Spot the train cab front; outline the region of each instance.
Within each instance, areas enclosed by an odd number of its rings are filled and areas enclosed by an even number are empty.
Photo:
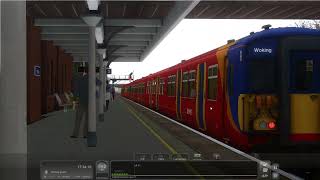
[[[287,32],[279,32],[280,35],[276,36],[277,32],[273,31],[274,36],[263,34],[259,39],[258,35],[252,40],[242,40],[244,45],[239,45],[230,50],[228,57],[228,80],[227,78],[230,99],[230,103],[237,101],[236,112],[239,130],[247,136],[249,145],[258,146],[272,144],[276,144],[280,146],[320,145],[320,31],[312,30],[299,30],[297,28]]]
[[[284,144],[320,145],[320,66],[320,35],[316,36],[309,36],[289,37],[282,40],[281,49],[279,56],[281,61],[278,62],[278,66],[282,69],[278,73],[279,78],[278,80],[280,103],[279,109],[281,122],[279,131],[281,143]]]

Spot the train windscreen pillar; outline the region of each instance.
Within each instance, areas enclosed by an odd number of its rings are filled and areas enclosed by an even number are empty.
[[[89,47],[88,62],[88,94],[88,126],[88,130],[87,143],[88,147],[96,147],[97,142],[96,129],[96,46],[95,31],[96,25],[100,22],[101,18],[101,17],[94,15],[90,15],[82,18],[84,21],[89,27],[89,38],[88,43]]]

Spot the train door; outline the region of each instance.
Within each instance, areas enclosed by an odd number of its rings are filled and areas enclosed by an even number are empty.
[[[156,95],[157,97],[156,93],[157,89],[156,88],[157,86],[156,81],[157,83],[156,79],[156,77],[153,81],[153,90],[152,103],[154,110],[156,107]]]
[[[291,123],[290,131],[291,139],[295,141],[304,141],[307,133],[309,140],[313,140],[320,141],[320,84],[320,80],[319,76],[320,72],[320,52],[301,51],[291,52],[290,67],[290,88],[289,92],[290,98],[290,125]]]
[[[152,81],[148,81],[147,87],[148,93],[148,104],[151,109],[152,105]]]
[[[219,85],[218,68],[219,70],[218,64],[214,64],[207,67],[206,82],[206,87],[205,85],[206,91],[206,108],[206,113],[207,113],[206,117],[210,126],[210,129],[215,136],[218,137],[222,137],[222,130],[224,126],[224,123],[222,113],[222,104],[223,104],[222,100],[223,100],[221,91],[220,93],[219,90]]]
[[[153,109],[155,109],[156,105],[155,107],[156,103],[156,78],[152,80],[151,83],[151,106],[149,106]]]
[[[205,103],[206,83],[205,84],[206,77],[205,79],[206,71],[206,63],[202,63],[198,65],[197,70],[197,85],[196,108],[196,118],[198,126],[198,128],[204,131],[205,131],[207,127],[206,128],[205,111]]]
[[[159,77],[156,77],[155,84],[156,82],[155,87],[155,106],[156,110],[159,110],[159,94],[160,90],[159,92],[160,87],[159,82]]]
[[[181,87],[182,79],[181,81],[182,74],[182,70],[177,70],[176,79],[176,111],[177,119],[180,120],[181,120]]]

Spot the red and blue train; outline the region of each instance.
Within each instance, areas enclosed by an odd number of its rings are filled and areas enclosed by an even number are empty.
[[[270,28],[266,26],[264,31],[253,33],[236,41],[232,40],[223,46],[182,62],[176,65],[134,81],[122,87],[122,96],[155,110],[201,132],[239,148],[247,150],[255,146],[270,144],[286,145],[316,144],[320,143],[320,31],[312,29],[288,27],[284,28]]]

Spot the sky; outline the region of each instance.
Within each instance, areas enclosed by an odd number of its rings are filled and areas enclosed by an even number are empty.
[[[110,65],[113,75],[127,75],[133,71],[134,79],[138,79],[166,68],[181,62],[181,60],[187,60],[191,58],[226,44],[228,40],[232,39],[236,40],[248,35],[253,31],[257,32],[262,30],[261,26],[268,24],[272,25],[272,28],[297,26],[294,24],[301,21],[299,20],[244,20],[214,19],[185,19],[180,22],[150,54],[141,62],[115,62]],[[117,82],[120,83],[128,83],[127,81]]]

